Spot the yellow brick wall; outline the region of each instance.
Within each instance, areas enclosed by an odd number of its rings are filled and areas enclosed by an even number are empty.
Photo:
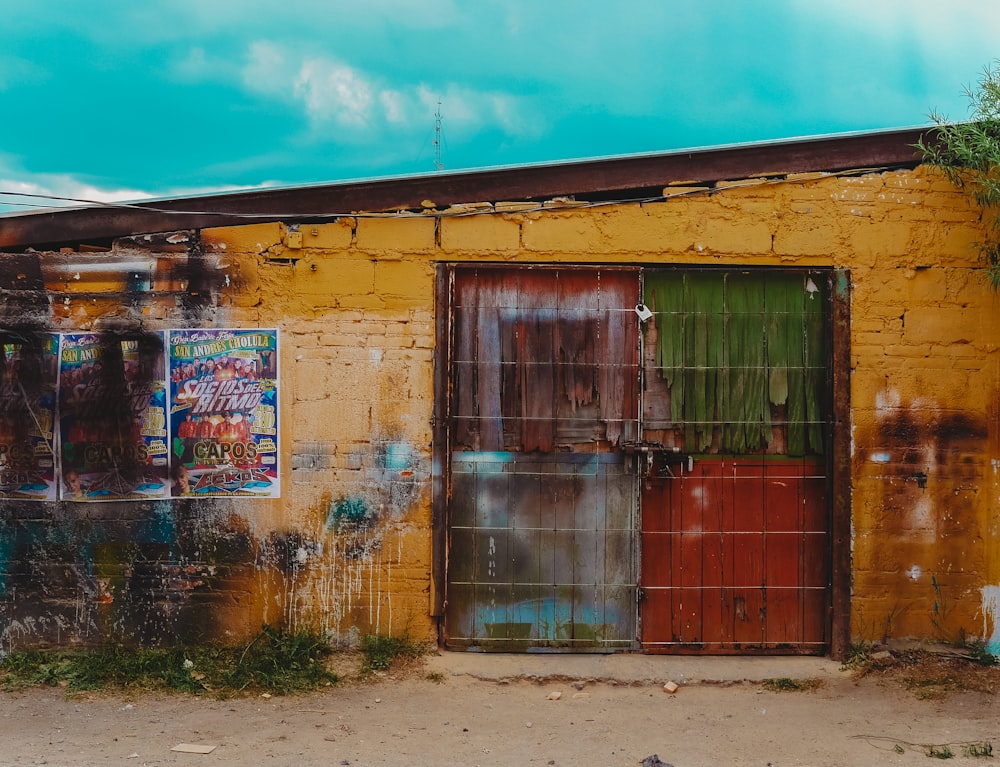
[[[851,270],[851,350],[853,561],[853,632],[857,638],[880,639],[885,635],[949,639],[990,634],[993,616],[984,611],[984,593],[1000,580],[996,405],[1000,385],[994,331],[997,298],[977,272],[974,244],[982,235],[979,212],[937,173],[923,169],[840,177],[817,175],[726,184],[692,194],[668,187],[665,201],[611,205],[496,206],[502,213],[450,217],[449,212],[341,219],[335,223],[301,227],[302,247],[287,248],[285,227],[275,224],[205,230],[205,250],[226,256],[232,278],[223,300],[229,323],[281,328],[285,494],[255,519],[255,526],[294,529],[310,541],[304,563],[281,596],[288,618],[344,635],[375,630],[432,638],[435,624],[428,616],[430,546],[430,469],[435,262],[470,261],[808,266]],[[364,527],[337,527],[336,516],[352,498],[378,505]],[[262,582],[260,601],[267,602],[279,585]],[[387,461],[391,450],[410,451],[404,463]],[[376,485],[395,482],[392,498]]]

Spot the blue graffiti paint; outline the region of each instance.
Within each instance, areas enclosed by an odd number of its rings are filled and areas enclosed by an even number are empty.
[[[383,464],[386,469],[396,471],[401,471],[407,469],[412,462],[412,457],[413,449],[411,445],[405,442],[391,442],[385,444],[383,459]]]
[[[365,524],[371,518],[368,506],[364,499],[360,497],[350,497],[335,502],[329,511],[326,524],[327,528],[335,531],[346,524],[358,526]]]

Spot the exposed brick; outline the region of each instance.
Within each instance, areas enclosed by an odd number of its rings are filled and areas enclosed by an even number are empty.
[[[440,225],[441,248],[445,253],[456,254],[468,251],[474,252],[479,251],[498,253],[516,252],[520,246],[520,223],[507,217],[496,215],[475,215],[459,217],[447,217],[442,219]]]
[[[360,218],[357,223],[356,246],[361,252],[384,254],[389,257],[399,257],[399,254],[425,252],[435,248],[435,219],[428,217],[405,216],[399,217]]]

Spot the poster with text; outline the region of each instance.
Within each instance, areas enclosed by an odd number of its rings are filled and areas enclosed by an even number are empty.
[[[278,330],[211,329],[193,330],[169,331],[169,366],[172,493],[174,497],[259,497],[274,498],[279,496],[277,366]]]
[[[12,499],[50,501],[57,499],[57,491],[54,431],[58,366],[58,338],[50,333],[5,332],[0,337],[0,499]]]
[[[162,333],[144,332],[118,335],[113,333],[68,333],[60,337],[58,391],[61,464],[60,496],[63,500],[100,501],[169,498],[168,442],[164,361],[164,338]]]

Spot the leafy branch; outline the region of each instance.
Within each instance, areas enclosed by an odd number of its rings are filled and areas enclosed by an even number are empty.
[[[1000,289],[1000,60],[985,68],[976,88],[965,88],[964,93],[969,102],[970,120],[962,122],[951,122],[943,115],[932,111],[929,118],[938,126],[934,132],[922,137],[916,145],[925,163],[940,168],[955,186],[970,193],[982,211],[987,225],[987,239],[977,244],[986,275],[994,290]]]

